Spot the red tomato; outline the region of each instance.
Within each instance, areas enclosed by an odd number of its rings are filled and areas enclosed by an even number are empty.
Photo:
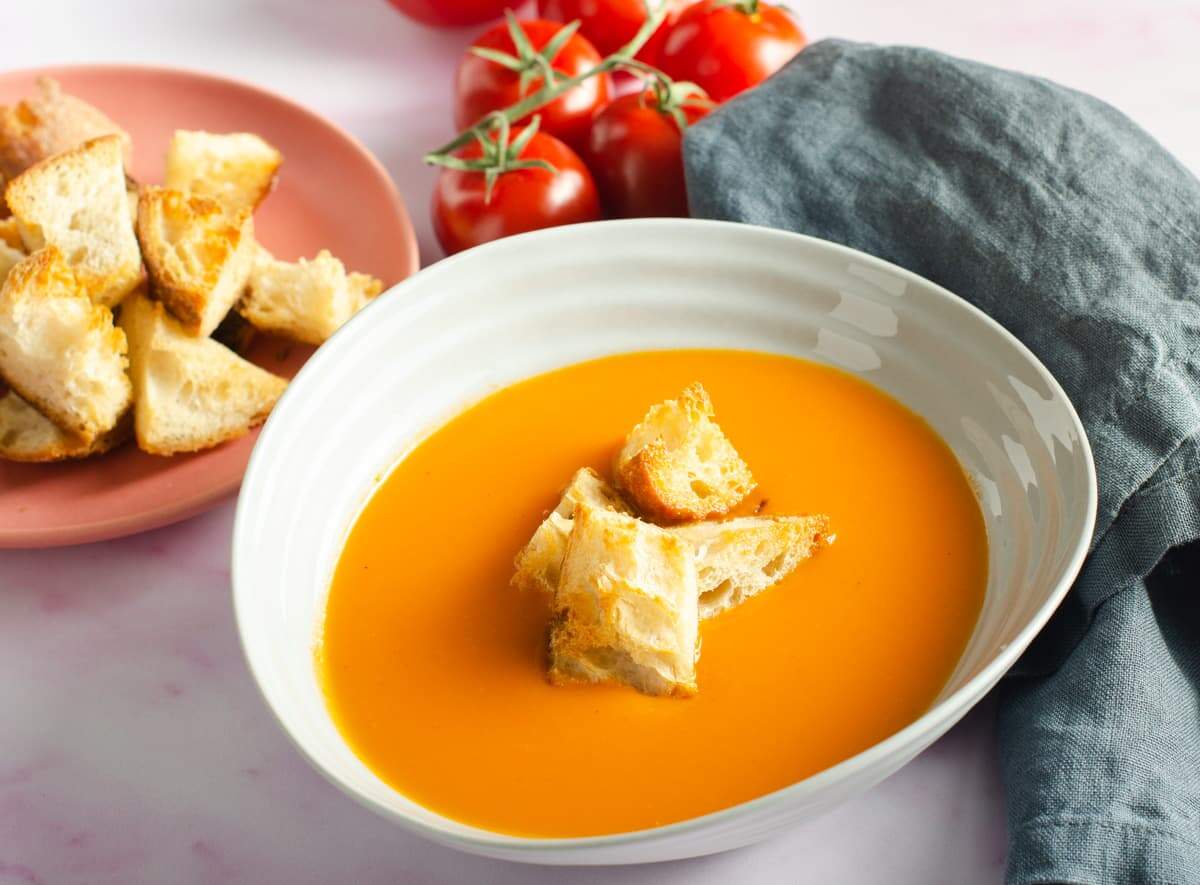
[[[465,129],[490,112],[508,107],[542,86],[542,76],[531,75],[522,90],[520,73],[469,51],[460,62],[456,83],[455,122],[459,129]],[[536,111],[542,117],[542,130],[573,145],[583,144],[592,114],[607,102],[609,93],[608,76],[603,75],[590,78]],[[573,76],[593,67],[602,59],[590,42],[577,33],[570,37],[553,58],[552,69],[566,76]],[[519,59],[520,51],[514,44],[507,22],[493,27],[475,42],[474,46],[501,52],[525,63],[529,69],[536,70],[536,59]],[[560,23],[541,20],[530,20],[518,23],[533,49],[540,52],[564,26]]]
[[[604,55],[612,54],[631,40],[648,17],[646,0],[537,0],[538,15],[542,18],[565,22],[581,20],[580,32]],[[655,49],[665,35],[667,23],[663,22],[636,56],[640,59],[652,63]],[[668,19],[686,4],[687,0],[668,0]]]
[[[682,131],[672,115],[660,109],[653,91],[620,97],[607,106],[593,121],[585,158],[594,175],[607,213],[618,217],[688,216],[688,208],[681,149]],[[689,124],[707,113],[707,109],[687,107],[682,109]]]
[[[432,201],[432,219],[435,233],[444,250],[450,254],[505,236],[558,225],[601,219],[599,198],[591,174],[575,152],[556,138],[538,131],[520,154],[520,160],[544,159],[555,167],[554,173],[538,167],[505,171],[496,178],[490,199],[486,198],[486,178],[483,172],[442,168],[435,186]],[[457,154],[464,159],[478,159],[483,153],[478,143],[472,143]]]
[[[723,101],[761,82],[781,67],[806,45],[806,37],[785,10],[752,0],[728,3],[723,0],[703,0],[683,10],[664,38],[654,63],[673,78],[698,83],[715,101]]]
[[[425,24],[437,27],[458,27],[477,24],[499,18],[507,7],[514,5],[514,0],[388,0],[394,7],[407,16]]]

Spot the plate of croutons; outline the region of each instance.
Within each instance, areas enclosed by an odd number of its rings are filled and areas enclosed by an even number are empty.
[[[152,528],[192,515],[237,489],[260,426],[294,374],[317,346],[388,288],[418,270],[417,246],[408,215],[391,179],[375,158],[346,132],[297,104],[252,86],[203,74],[148,67],[97,65],[0,74],[0,547],[46,546],[99,540]]]

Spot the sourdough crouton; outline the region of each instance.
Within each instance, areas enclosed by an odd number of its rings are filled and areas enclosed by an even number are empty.
[[[28,252],[33,252],[49,244],[59,249],[94,302],[114,307],[142,280],[141,258],[129,214],[119,136],[112,135],[98,138],[36,164],[8,183],[5,194]]]
[[[550,639],[550,680],[556,684],[574,681],[624,683],[650,695],[692,696],[696,691],[695,663],[698,656],[697,588],[694,561],[687,544],[667,531],[615,511],[582,505],[576,508],[555,599]]]
[[[721,522],[703,522],[672,528],[671,532],[687,542],[693,549],[696,556],[700,619],[710,618],[738,605],[776,583],[794,570],[798,564],[832,541],[826,515],[807,516],[753,517],[737,518]]]
[[[238,309],[256,328],[318,346],[382,290],[382,282],[365,274],[347,273],[342,262],[323,249],[313,260],[301,259],[295,263],[280,261],[260,247],[251,273],[247,291]]]
[[[132,429],[132,410],[128,409],[114,428],[89,443],[60,429],[56,425],[27,403],[16,392],[10,391],[0,397],[0,459],[23,462],[46,462],[82,458],[108,451],[128,438]]]
[[[248,133],[216,134],[200,131],[179,130],[174,133],[166,157],[165,187],[214,199],[233,214],[242,211],[253,212],[273,188],[282,157],[278,150],[256,135]]]
[[[203,337],[211,334],[243,293],[254,259],[253,220],[246,210],[229,215],[213,200],[161,187],[148,187],[141,190],[136,232],[149,277],[156,295],[189,334]]]
[[[590,468],[583,468],[575,473],[555,508],[541,524],[527,544],[516,557],[513,585],[519,589],[544,593],[552,597],[559,583],[559,576],[568,538],[571,533],[575,508],[581,504],[628,514],[633,513],[614,488]]]
[[[39,94],[25,99],[12,106],[0,107],[0,179],[16,177],[34,164],[93,139],[107,135],[116,135],[127,159],[133,146],[129,135],[98,109],[78,98],[63,92],[59,84],[51,78],[43,77],[37,81]]]
[[[210,338],[192,336],[167,314],[162,304],[139,293],[128,299],[121,309],[120,323],[129,338],[131,374],[135,391],[135,434],[139,448],[154,454],[163,455],[200,450],[243,435],[266,418],[288,382],[250,363]]]
[[[110,309],[91,301],[57,249],[50,246],[21,261],[8,275],[0,291],[0,377],[25,400],[61,428],[76,435],[87,445],[113,428],[130,403],[132,389],[126,373],[126,340],[123,331],[114,327]]]
[[[617,458],[615,472],[617,484],[645,517],[660,523],[700,520],[725,514],[754,488],[755,482],[748,467],[714,420],[712,404],[702,385],[694,382],[679,397],[651,407],[644,418],[629,434]]]

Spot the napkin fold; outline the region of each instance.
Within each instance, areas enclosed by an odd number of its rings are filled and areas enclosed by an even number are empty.
[[[1095,454],[1100,509],[1088,559],[1066,602],[1000,688],[998,722],[1009,831],[1009,882],[1197,882],[1200,871],[1200,546],[1184,546],[1200,537],[1200,182],[1146,133],[1114,108],[1092,97],[1044,80],[911,47],[883,47],[828,40],[812,45],[769,81],[721,107],[688,131],[683,147],[692,215],[779,227],[829,239],[884,258],[939,283],[985,310],[1027,344],[1059,379],[1081,415]]]

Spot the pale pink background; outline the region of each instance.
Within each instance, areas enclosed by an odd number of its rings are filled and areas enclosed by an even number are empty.
[[[56,551],[0,552],[0,885],[19,883],[632,882],[996,883],[1003,875],[1004,832],[990,701],[915,762],[863,798],[767,844],[712,858],[653,867],[604,870],[541,870],[470,858],[403,834],[352,803],[310,770],[282,736],[251,685],[235,636],[229,597],[231,502],[186,523],[123,541]],[[378,0],[233,0],[104,2],[37,0],[0,5],[4,67],[101,60],[177,64],[252,80],[308,104],[358,135],[390,169],[411,207],[427,262],[438,254],[424,212],[432,177],[416,158],[448,133],[449,74],[468,34],[431,32],[411,26]],[[789,0],[812,35],[921,44],[1041,74],[1099,95],[1131,114],[1195,170],[1200,166],[1200,5],[1176,0],[977,3],[960,0],[915,0],[896,4],[867,0]]]

